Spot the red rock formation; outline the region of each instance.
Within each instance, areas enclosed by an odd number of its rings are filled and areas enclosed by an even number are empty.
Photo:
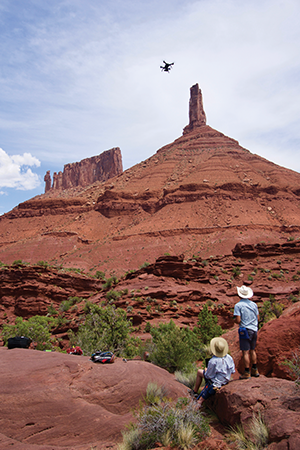
[[[159,386],[166,386],[167,396],[175,399],[186,394],[186,387],[176,381],[173,375],[158,367],[143,361],[131,361],[125,362],[118,357],[113,364],[107,365],[96,364],[90,361],[88,356],[77,356],[58,353],[49,353],[26,349],[9,349],[0,347],[1,371],[0,396],[1,400],[0,417],[1,424],[0,439],[0,448],[4,449],[12,447],[24,450],[33,448],[37,450],[88,449],[93,448],[102,449],[114,446],[123,439],[121,433],[129,422],[134,420],[132,410],[139,407],[139,403],[146,395],[146,389],[149,382],[155,382]]]
[[[57,190],[58,190],[62,189],[63,181],[62,183],[63,175],[61,171],[59,171],[58,174],[55,172],[54,171],[53,178],[53,182],[52,189]]]
[[[52,189],[55,190],[67,189],[79,186],[83,187],[88,186],[97,181],[101,181],[102,182],[122,173],[123,169],[121,152],[119,148],[114,148],[104,152],[99,155],[89,158],[87,158],[79,162],[64,165],[64,171],[58,173],[54,172]],[[46,183],[45,193],[49,191],[49,178],[51,184],[50,170],[46,174],[44,179]]]
[[[45,193],[49,191],[51,188],[51,180],[50,171],[47,171],[44,178],[45,184]]]
[[[254,414],[260,412],[267,426],[269,433],[269,444],[268,449],[277,450],[298,450],[300,447],[300,405],[299,388],[291,381],[274,378],[271,380],[262,376],[258,378],[246,380],[236,380],[223,387],[217,394],[208,401],[211,407],[216,413],[223,424],[233,426],[238,423],[246,425],[245,429],[247,430],[247,425],[252,418]]]
[[[187,258],[197,255],[204,259],[217,254],[228,254],[237,243],[255,245],[263,242],[267,245],[281,244],[289,239],[296,243],[300,229],[300,174],[276,165],[241,147],[238,142],[206,125],[202,111],[200,91],[196,85],[191,92],[191,117],[188,132],[170,144],[160,149],[151,157],[109,180],[83,187],[74,185],[93,178],[85,164],[66,165],[64,189],[52,189],[45,194],[23,203],[12,211],[0,217],[0,261],[11,262],[20,258],[29,262],[52,259],[73,266],[89,268],[99,265],[103,272],[116,271],[117,275],[138,267],[146,261],[151,262],[165,253],[182,254]],[[90,246],[78,242],[73,248],[68,237],[58,239],[54,247],[49,248],[48,236],[44,233],[62,231],[78,233]],[[61,202],[48,203],[53,198],[60,200],[82,199],[81,206],[69,204],[64,212]],[[56,185],[60,186],[62,182],[57,180]],[[65,188],[73,183],[73,188]]]
[[[202,94],[201,90],[199,88],[198,84],[196,84],[190,88],[189,112],[189,125],[184,128],[183,134],[187,134],[194,129],[201,126],[206,125],[206,115],[204,111],[203,105]]]

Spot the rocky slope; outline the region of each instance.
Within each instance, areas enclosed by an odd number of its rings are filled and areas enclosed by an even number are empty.
[[[129,272],[106,288],[104,281],[76,271],[39,265],[29,266],[18,264],[11,266],[3,266],[0,270],[0,324],[13,323],[16,317],[20,316],[26,319],[37,314],[46,315],[52,308],[58,312],[53,315],[63,317],[61,324],[54,332],[55,336],[62,339],[61,344],[65,349],[68,345],[67,330],[72,328],[75,332],[82,320],[83,308],[87,300],[99,304],[112,304],[125,309],[135,328],[135,333],[145,340],[151,336],[146,332],[148,322],[153,325],[171,319],[181,326],[188,326],[192,328],[197,325],[198,316],[205,303],[216,316],[232,347],[238,369],[243,372],[238,348],[237,335],[232,314],[234,305],[238,300],[236,287],[244,284],[252,286],[255,294],[254,298],[261,311],[261,320],[266,320],[265,314],[271,314],[276,320],[264,325],[260,331],[259,348],[260,355],[259,368],[264,375],[288,378],[287,370],[281,364],[300,344],[299,314],[300,310],[300,242],[288,242],[281,245],[274,246],[262,244],[256,246],[236,245],[231,254],[207,259],[184,260],[182,256],[165,256],[158,258],[156,262],[133,272]],[[77,296],[76,307],[67,309],[63,306],[69,298]],[[287,330],[285,316],[289,317]],[[266,309],[266,301],[270,302]]]

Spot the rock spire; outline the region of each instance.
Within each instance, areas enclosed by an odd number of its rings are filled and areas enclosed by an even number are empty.
[[[200,127],[206,125],[206,117],[203,106],[202,93],[197,83],[190,88],[189,112],[189,124],[184,128],[183,133],[184,134],[188,133],[197,127]]]

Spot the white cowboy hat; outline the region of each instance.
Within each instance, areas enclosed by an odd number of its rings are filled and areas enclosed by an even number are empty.
[[[247,298],[248,299],[252,297],[253,296],[253,292],[251,288],[244,285],[240,287],[237,287],[237,290],[239,297],[243,298]]]
[[[228,344],[226,340],[224,338],[220,337],[214,337],[210,342],[210,349],[213,355],[218,356],[216,357],[221,357],[225,356],[228,352]]]

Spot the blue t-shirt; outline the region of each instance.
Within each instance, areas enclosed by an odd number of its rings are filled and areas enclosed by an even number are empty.
[[[241,317],[241,321],[239,325],[240,327],[244,327],[251,330],[256,331],[258,330],[258,317],[259,313],[257,305],[252,301],[248,299],[240,299],[240,301],[235,305],[234,310],[234,316],[239,316]]]

